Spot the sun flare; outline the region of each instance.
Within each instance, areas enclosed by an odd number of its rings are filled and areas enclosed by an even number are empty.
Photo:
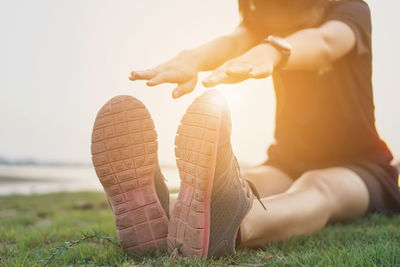
[[[236,108],[237,108],[243,104],[244,97],[240,90],[234,90],[230,89],[228,90],[221,90],[221,91],[223,95],[226,99],[230,107],[235,109]]]

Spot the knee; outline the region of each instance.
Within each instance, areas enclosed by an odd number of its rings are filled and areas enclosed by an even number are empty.
[[[260,169],[258,168],[252,168],[246,170],[241,173],[244,178],[252,183],[258,188],[259,188],[263,187],[265,180],[266,176],[265,172],[260,171]]]
[[[330,185],[330,181],[329,179],[323,171],[319,170],[314,170],[306,172],[298,178],[295,182],[292,187],[295,190],[308,190],[313,189],[325,197],[330,197],[332,194],[332,190]]]
[[[247,169],[249,170],[242,171],[242,175],[245,179],[250,181],[254,183],[257,179],[258,181],[259,173],[259,172],[253,169]]]

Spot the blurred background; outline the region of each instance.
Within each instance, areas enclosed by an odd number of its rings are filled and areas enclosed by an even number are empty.
[[[155,66],[176,55],[180,50],[194,47],[227,32],[232,31],[239,21],[237,1],[229,0],[212,1],[152,0],[140,1],[70,0],[66,1],[44,0],[2,1],[0,12],[1,41],[0,46],[0,128],[0,194],[23,193],[42,193],[51,191],[101,189],[91,165],[90,150],[91,129],[98,109],[111,97],[121,94],[134,95],[147,106],[154,120],[159,138],[159,158],[170,187],[178,186],[179,180],[175,166],[173,141],[180,118],[191,101],[205,90],[199,83],[196,92],[175,101],[170,96],[174,85],[162,85],[148,89],[143,81],[132,82],[127,79],[131,70],[141,70]],[[374,86],[377,126],[380,135],[387,143],[396,158],[400,158],[400,137],[398,62],[400,62],[400,39],[398,32],[400,2],[396,0],[369,1],[373,20]],[[237,85],[219,86],[231,105],[233,126],[232,141],[237,158],[244,165],[255,165],[265,160],[267,147],[273,140],[275,99],[270,79],[247,81]],[[200,80],[208,74],[202,73]]]

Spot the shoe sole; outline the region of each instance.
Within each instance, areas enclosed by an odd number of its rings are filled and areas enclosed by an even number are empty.
[[[91,150],[93,163],[97,175],[106,193],[114,215],[118,238],[123,249],[129,254],[133,254],[155,250],[160,247],[166,246],[166,240],[168,232],[168,219],[158,197],[155,187],[154,176],[155,169],[158,164],[157,151],[158,147],[157,136],[153,122],[147,109],[140,101],[130,96],[117,96],[108,101],[98,112],[93,129]]]
[[[180,175],[181,181],[179,195],[170,219],[168,234],[168,247],[170,251],[176,247],[178,247],[183,256],[194,255],[201,257],[207,256],[209,244],[210,226],[210,203],[215,169],[218,144],[218,140],[224,101],[218,96],[209,91],[196,99],[188,108],[181,121],[175,140],[175,150],[176,160]]]

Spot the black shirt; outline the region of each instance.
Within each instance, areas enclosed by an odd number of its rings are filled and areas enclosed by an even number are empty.
[[[392,154],[386,145],[379,137],[375,127],[374,107],[372,89],[371,17],[368,5],[360,0],[351,0],[349,1],[338,1],[330,3],[324,17],[324,22],[331,20],[339,20],[348,25],[354,32],[356,39],[356,44],[353,50],[343,57],[332,63],[330,67],[317,71],[276,71],[273,76],[275,92],[277,101],[276,110],[276,122],[275,137],[276,141],[268,150],[268,158],[274,161],[283,161],[287,164],[294,165],[301,169],[307,169],[320,168],[326,165],[332,165],[351,162],[356,159],[367,159],[389,165],[392,158]]]

